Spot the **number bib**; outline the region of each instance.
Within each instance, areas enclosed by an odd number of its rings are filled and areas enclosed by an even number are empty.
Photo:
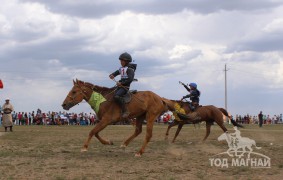
[[[121,77],[121,79],[127,79],[128,77],[127,71],[128,67],[121,67],[119,70]]]

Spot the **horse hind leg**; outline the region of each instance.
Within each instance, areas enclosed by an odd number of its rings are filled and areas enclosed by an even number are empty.
[[[223,118],[222,117],[220,118],[216,118],[215,121],[220,127],[223,131],[223,132],[227,132],[228,131],[226,127],[225,127],[223,122]]]
[[[174,143],[176,139],[179,134],[179,133],[181,130],[184,124],[179,124],[176,132],[174,137],[172,141],[172,143]]]
[[[206,122],[206,134],[203,140],[201,141],[204,142],[210,134],[210,131],[212,123],[210,122]]]
[[[133,135],[131,135],[128,139],[124,141],[122,145],[119,147],[123,148],[127,147],[130,142],[142,132],[142,123],[144,119],[144,117],[138,117],[136,120],[136,127]]]
[[[169,132],[172,127],[177,125],[179,123],[175,121],[174,122],[168,125],[167,130],[165,136],[165,140],[168,140]]]

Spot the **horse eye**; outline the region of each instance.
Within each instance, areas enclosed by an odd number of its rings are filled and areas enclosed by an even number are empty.
[[[72,94],[75,94],[76,92],[77,91],[72,91]]]

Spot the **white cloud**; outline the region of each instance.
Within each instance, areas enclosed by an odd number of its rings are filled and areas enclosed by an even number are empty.
[[[263,31],[270,33],[280,33],[280,35],[283,31],[283,19],[281,18],[277,18],[273,20],[263,28]]]
[[[184,54],[189,52],[193,50],[192,49],[188,44],[188,46],[182,45],[176,45],[170,52],[169,50],[170,57],[169,57],[170,59],[181,58]]]

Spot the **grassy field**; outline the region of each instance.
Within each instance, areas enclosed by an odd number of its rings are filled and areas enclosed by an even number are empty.
[[[143,133],[139,136],[124,150],[120,148],[120,144],[129,136],[133,133],[134,127],[130,125],[115,125],[109,126],[99,134],[103,137],[112,140],[115,145],[101,145],[94,136],[91,142],[88,152],[82,153],[80,151],[84,141],[92,127],[88,126],[18,126],[14,127],[14,132],[3,132],[4,128],[0,128],[0,179],[53,179],[57,180],[72,179],[142,179],[160,179],[164,180],[187,179],[282,179],[283,175],[283,125],[267,125],[260,129],[255,125],[250,125],[241,130],[242,137],[248,137],[255,140],[257,144],[261,149],[256,151],[270,157],[271,159],[271,168],[232,167],[224,168],[211,166],[209,159],[216,154],[226,151],[228,148],[227,143],[223,141],[219,142],[216,138],[223,133],[217,125],[213,126],[211,134],[205,143],[200,143],[205,134],[205,128],[203,124],[199,129],[188,125],[184,127],[177,139],[175,144],[169,143],[175,132],[176,128],[171,129],[169,137],[169,141],[165,141],[164,137],[167,125],[154,125],[153,133],[153,137],[142,157],[134,157],[134,154],[138,151],[142,144],[145,134],[145,129],[143,129]],[[230,132],[235,132],[231,126],[226,125]]]

